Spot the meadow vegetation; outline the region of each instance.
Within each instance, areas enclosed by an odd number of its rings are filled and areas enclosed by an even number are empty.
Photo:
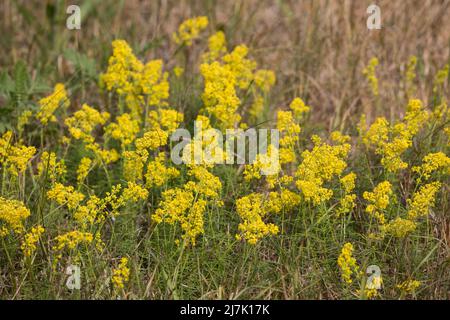
[[[449,74],[450,50],[449,1],[380,2],[384,28],[370,31],[365,28],[367,1],[147,1],[79,1],[83,15],[81,30],[65,29],[66,1],[6,1],[1,2],[0,88],[0,299],[450,299],[450,210],[449,205],[450,143]],[[269,148],[280,160],[275,174],[263,175],[266,154],[259,154],[254,164],[173,164],[169,154],[175,143],[169,138],[180,127],[192,132],[195,119],[208,128],[272,128],[280,131],[280,148]],[[82,288],[73,290],[66,287],[68,265],[80,266]],[[381,275],[367,275],[367,267],[378,265]],[[208,139],[196,146],[208,148]]]

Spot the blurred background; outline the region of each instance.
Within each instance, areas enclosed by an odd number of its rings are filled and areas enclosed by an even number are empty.
[[[391,119],[402,114],[407,100],[403,81],[406,65],[411,55],[417,55],[417,90],[415,95],[428,103],[432,97],[433,80],[437,71],[450,61],[450,0],[417,0],[397,1],[385,0],[375,1],[381,10],[382,30],[367,30],[367,8],[373,1],[332,0],[277,0],[241,0],[227,1],[205,0],[158,0],[150,1],[128,0],[43,1],[31,0],[1,0],[0,5],[0,62],[2,77],[26,72],[32,84],[23,93],[25,100],[39,97],[58,81],[66,83],[72,92],[72,107],[81,104],[89,96],[89,103],[95,101],[97,94],[96,84],[99,73],[104,70],[111,51],[111,40],[118,38],[126,39],[141,60],[162,58],[167,69],[176,65],[176,46],[171,40],[171,35],[185,18],[204,15],[209,18],[209,34],[217,30],[226,32],[229,49],[243,42],[251,49],[250,56],[258,61],[259,67],[274,70],[277,76],[277,83],[271,97],[272,108],[285,107],[294,96],[301,96],[313,109],[313,120],[330,130],[349,126],[354,115],[366,112],[370,122],[376,114],[382,113]],[[380,102],[375,109],[369,87],[361,71],[373,56],[381,61],[376,71],[380,84]],[[206,35],[187,51],[186,67],[198,74],[198,61],[207,44]],[[82,18],[80,31],[66,29],[67,7],[72,4],[80,5]],[[189,103],[178,98],[171,103]],[[0,81],[0,86],[8,86],[6,81]]]

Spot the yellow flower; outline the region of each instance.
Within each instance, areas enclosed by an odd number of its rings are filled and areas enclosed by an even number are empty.
[[[410,220],[397,217],[397,218],[391,221],[385,225],[381,227],[381,231],[391,235],[398,238],[403,238],[411,232],[415,230],[416,228],[416,223]]]
[[[53,251],[55,252],[53,264],[55,266],[62,257],[63,252],[66,248],[70,253],[76,253],[75,257],[77,260],[78,248],[79,244],[89,244],[93,241],[94,237],[92,233],[86,232],[82,232],[75,230],[76,231],[71,231],[61,235],[59,235],[53,240],[56,242],[53,246]]]
[[[356,174],[352,172],[348,174],[340,179],[340,181],[344,189],[345,193],[351,193],[355,187]]]
[[[119,116],[118,116],[115,124],[114,122],[108,125],[105,129],[105,133],[115,139],[120,141],[123,149],[133,142],[140,130],[138,121],[132,119],[130,114],[125,113]]]
[[[172,225],[178,223],[183,231],[182,237],[188,241],[193,245],[195,245],[197,236],[203,233],[203,214],[206,208],[206,200],[200,199],[194,202],[194,194],[188,189],[173,188],[163,192],[162,196],[163,200],[159,203],[159,207],[152,216],[152,220],[158,223],[164,222]]]
[[[427,180],[429,179],[432,173],[441,169],[446,174],[450,173],[450,158],[446,156],[443,152],[439,152],[435,153],[430,153],[423,158],[421,166],[416,166],[411,169],[420,175],[419,180],[420,181],[422,177]]]
[[[363,143],[368,146],[372,145],[379,146],[383,144],[388,141],[389,137],[389,122],[383,117],[377,118],[366,132],[361,132]],[[365,123],[365,117],[362,117],[361,122]],[[359,128],[362,130],[364,128]]]
[[[123,175],[125,180],[133,182],[137,181],[142,180],[143,174],[144,165],[148,157],[148,153],[145,149],[140,152],[132,151],[127,151],[123,153],[124,158]]]
[[[378,84],[378,80],[376,76],[376,67],[378,66],[379,62],[377,58],[373,57],[369,62],[369,64],[363,69],[363,73],[366,77],[370,84],[372,89],[372,94],[373,92],[374,96],[378,96],[379,95]]]
[[[102,149],[99,144],[95,143],[90,143],[86,145],[86,149],[93,151],[96,156],[97,156],[98,160],[106,164],[112,163],[117,161],[120,157],[118,153],[115,149],[105,150],[107,149]]]
[[[29,120],[32,115],[32,111],[28,110],[25,110],[25,111],[21,113],[18,119],[18,122],[17,127],[19,132],[22,132],[24,127],[29,123]]]
[[[160,187],[166,183],[171,179],[178,177],[180,173],[176,168],[166,167],[164,163],[166,157],[164,152],[160,152],[154,161],[149,161],[147,168],[147,172],[145,176],[146,180],[146,187],[151,188],[154,186]]]
[[[169,136],[167,132],[159,128],[158,128],[150,130],[144,133],[143,137],[136,139],[135,144],[138,151],[138,152],[147,149],[154,150],[162,146],[166,146],[168,137]]]
[[[277,128],[282,136],[279,142],[281,146],[293,146],[296,141],[298,141],[298,135],[301,130],[299,125],[295,121],[293,115],[291,111],[277,111]]]
[[[426,123],[429,117],[429,112],[425,110],[421,101],[416,99],[411,99],[408,104],[406,114],[402,121],[390,126],[388,122],[385,118],[377,118],[367,131],[364,132],[363,124],[360,125],[360,132],[363,142],[368,147],[375,146],[375,153],[382,156],[381,163],[389,172],[395,172],[408,167],[408,164],[401,159],[401,155],[412,145],[412,139]],[[362,122],[365,121],[362,117]]]
[[[391,185],[388,181],[385,181],[380,183],[374,188],[373,192],[367,192],[367,191],[363,193],[363,198],[370,202],[369,203],[366,208],[366,212],[373,216],[377,219],[380,224],[385,224],[385,217],[383,211],[388,207],[389,203],[389,197],[393,193]]]
[[[139,80],[138,86],[139,85],[143,95],[147,96],[146,103],[150,106],[166,106],[167,104],[166,100],[168,99],[169,95],[169,82],[167,81],[168,73],[162,71],[163,66],[162,64],[162,60],[153,60],[146,63],[142,71],[142,74]]]
[[[127,265],[128,265],[128,258],[124,257],[122,257],[119,264],[118,268],[114,269],[113,268],[112,276],[111,280],[115,289],[123,289],[126,282],[127,283],[129,279],[130,270]]]
[[[437,193],[441,186],[441,183],[437,182],[433,182],[422,186],[417,192],[413,194],[412,199],[408,199],[407,202],[409,208],[408,213],[408,219],[414,220],[420,217],[427,216],[429,213],[430,208],[434,206],[435,198],[436,193]]]
[[[421,285],[421,282],[417,280],[409,279],[397,285],[396,287],[402,291],[402,292],[407,294],[414,293],[417,288]]]
[[[256,62],[246,58],[248,52],[248,48],[244,45],[237,45],[231,53],[229,53],[222,58],[222,60],[224,63],[224,67],[230,71],[233,75],[236,80],[237,86],[242,89],[247,89],[254,78],[253,72],[256,67]]]
[[[135,202],[140,201],[138,200],[143,200],[147,199],[148,195],[148,190],[137,184],[132,182],[128,182],[128,186],[123,191],[122,197],[125,201],[132,200]]]
[[[56,183],[51,190],[48,191],[47,194],[48,199],[55,200],[58,204],[62,205],[66,205],[70,209],[75,209],[84,198],[85,197],[81,192],[75,191],[73,186],[65,186],[60,183]]]
[[[80,160],[80,163],[77,169],[77,181],[80,185],[85,180],[88,174],[91,167],[92,161],[90,158],[84,157]]]
[[[184,116],[183,114],[171,109],[160,109],[154,110],[149,112],[148,119],[148,124],[149,128],[154,129],[161,129],[165,131],[169,134],[175,131],[184,120]]]
[[[29,147],[22,145],[19,143],[14,144],[12,140],[13,135],[11,131],[6,131],[0,138],[0,162],[3,167],[7,168],[9,172],[13,175],[17,176],[21,173],[25,171],[28,163],[34,155],[36,151],[36,147]]]
[[[49,121],[52,122],[56,122],[56,118],[54,114],[57,109],[61,106],[65,108],[69,106],[70,102],[67,97],[67,93],[63,84],[59,83],[55,85],[53,93],[47,97],[43,98],[44,99],[39,100],[39,106],[40,108],[36,116],[42,124],[46,125]]]
[[[354,249],[352,243],[347,242],[344,245],[338,258],[337,262],[340,269],[341,273],[342,280],[348,284],[350,284],[353,282],[352,275],[357,275],[359,271],[359,267],[356,260],[353,256],[353,251]]]
[[[120,184],[112,187],[111,191],[106,193],[105,197],[100,198],[92,194],[85,205],[79,205],[74,213],[74,217],[84,231],[85,230],[92,225],[98,223],[105,221],[106,217],[115,218],[119,213],[119,209],[127,204],[129,200],[137,201],[140,199],[145,199],[148,195],[148,191],[139,185],[129,182],[127,188],[124,189],[122,194],[120,195],[122,189]]]
[[[45,230],[41,225],[32,228],[30,232],[24,235],[24,240],[23,240],[21,245],[21,249],[25,257],[31,257],[31,256],[37,248],[36,245],[40,238],[40,237]]]
[[[263,221],[264,217],[268,214],[268,210],[265,210],[264,205],[264,198],[262,194],[254,193],[236,200],[236,210],[242,221],[239,225],[238,228],[241,233],[236,236],[237,240],[244,239],[249,243],[253,245],[257,243],[257,241],[266,236],[277,234],[279,230],[277,226],[271,223],[266,223]]]
[[[338,217],[342,215],[350,212],[354,209],[356,205],[355,201],[356,199],[356,195],[354,194],[347,194],[341,199],[340,200],[340,205],[337,209],[336,212]]]
[[[225,34],[221,31],[219,31],[209,37],[208,40],[208,47],[209,51],[203,54],[202,59],[205,62],[209,63],[214,61],[220,58],[223,54],[227,52],[226,45],[226,41]]]
[[[219,178],[215,176],[211,173],[203,166],[196,166],[191,167],[188,173],[188,175],[195,178],[198,182],[189,181],[185,186],[186,189],[202,195],[207,198],[215,199],[219,198],[222,184]]]
[[[100,78],[101,86],[105,85],[108,91],[115,91],[120,95],[129,94],[134,93],[135,89],[134,87],[139,78],[141,72],[144,67],[142,63],[136,58],[126,41],[122,40],[114,40],[112,43],[113,53],[108,62],[108,68],[106,73],[101,75]]]
[[[30,147],[19,145],[11,146],[7,161],[9,164],[9,170],[12,174],[17,175],[25,171],[28,163],[36,152],[36,147]]]
[[[417,63],[417,57],[415,56],[411,56],[406,67],[405,79],[406,81],[406,90],[408,94],[408,96],[412,96],[416,90],[416,88],[414,84],[414,82],[416,78],[416,71],[415,71]]]
[[[192,41],[196,39],[199,35],[201,31],[205,29],[208,25],[208,18],[204,16],[199,16],[201,17],[197,17],[185,20],[179,27],[177,32],[173,34],[173,39],[175,43],[179,45],[184,44],[187,46],[192,46]]]
[[[260,88],[262,92],[269,92],[272,87],[275,83],[276,79],[275,73],[273,71],[260,69],[255,72],[254,77],[254,81],[256,85]],[[293,111],[292,107],[291,108]]]
[[[59,177],[63,176],[67,172],[64,160],[58,161],[55,153],[53,152],[49,153],[45,151],[41,156],[41,160],[38,165],[38,172],[40,176],[44,174],[48,176],[53,182]]]
[[[436,93],[438,90],[445,82],[448,77],[449,73],[449,69],[450,65],[448,64],[446,64],[443,69],[439,70],[436,75],[434,80],[434,84],[433,91],[434,92]]]
[[[22,233],[24,228],[23,224],[26,219],[30,216],[30,212],[21,201],[15,200],[11,200],[0,197],[0,237],[3,237],[7,235],[11,232],[14,232],[18,234]]]
[[[324,183],[332,180],[334,176],[339,176],[347,166],[345,160],[350,150],[350,145],[345,143],[334,146],[325,143],[317,136],[313,136],[312,139],[315,145],[312,151],[306,150],[301,155],[303,159],[298,168],[295,175],[297,179],[296,185],[301,191],[305,201],[309,202],[311,201],[316,205],[331,198],[333,194],[332,190],[323,187]]]
[[[184,68],[177,66],[175,67],[174,67],[173,71],[176,77],[181,77],[184,73]]]
[[[304,115],[310,111],[310,107],[305,104],[303,100],[297,97],[298,98],[293,99],[289,107],[293,112],[296,119],[301,119]]]
[[[214,117],[220,129],[234,128],[234,125],[240,121],[241,117],[236,112],[240,104],[240,100],[237,95],[235,88],[237,82],[235,74],[230,70],[222,65],[218,62],[214,62],[210,64],[205,63],[200,66],[200,70],[204,80],[204,90],[202,96],[205,111],[210,115]]]
[[[92,132],[97,125],[104,125],[109,118],[110,117],[109,113],[105,112],[100,113],[100,112],[84,103],[82,108],[74,113],[72,117],[66,118],[65,123],[68,127],[69,131],[73,138],[80,140],[80,139],[89,144],[94,142],[94,137],[92,136]]]

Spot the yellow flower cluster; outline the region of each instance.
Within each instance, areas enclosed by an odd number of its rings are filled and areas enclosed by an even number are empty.
[[[98,126],[103,126],[110,117],[110,114],[106,112],[100,112],[84,103],[81,109],[77,111],[70,117],[66,118],[65,123],[69,127],[69,132],[74,139],[83,141],[86,145],[86,149],[92,151],[102,162],[106,164],[114,162],[118,160],[120,156],[115,149],[108,150],[104,149],[96,142],[92,131]]]
[[[128,182],[127,188],[124,189],[122,194],[122,198],[127,201],[127,200],[131,200],[135,202],[140,201],[138,200],[143,200],[147,199],[148,195],[148,190],[137,184],[133,182]]]
[[[91,107],[84,103],[81,110],[76,111],[73,115],[65,120],[65,124],[68,126],[70,134],[72,135],[72,137],[78,140],[83,140],[86,144],[91,144],[94,142],[94,138],[92,132],[97,125],[104,125],[106,121],[110,118],[110,114],[106,112],[101,113],[95,109]]]
[[[57,178],[63,176],[67,171],[64,160],[58,161],[55,153],[51,152],[49,153],[45,151],[41,156],[41,160],[38,164],[38,171],[39,175],[47,175],[51,181],[56,181]]]
[[[153,130],[145,132],[143,136],[143,137],[136,139],[135,144],[138,151],[144,150],[146,149],[155,150],[158,148],[167,144],[167,140],[169,136],[167,132],[159,128]]]
[[[111,191],[106,193],[106,194],[102,199],[94,195],[91,195],[88,201],[83,205],[79,205],[74,213],[74,220],[80,225],[82,229],[86,229],[90,226],[104,221],[108,217],[113,218],[119,214],[118,210],[126,204],[130,200],[135,202],[146,199],[148,195],[148,191],[140,185],[129,181],[127,187],[122,191],[122,188],[120,184],[112,187]],[[121,190],[122,194],[120,194]]]
[[[203,216],[209,202],[214,201],[220,206],[223,204],[219,200],[222,184],[219,178],[210,173],[205,166],[192,166],[188,173],[195,181],[189,181],[181,188],[173,188],[163,192],[161,201],[158,208],[152,216],[152,220],[158,223],[179,224],[183,232],[182,237],[192,245],[196,245],[196,238],[204,232],[203,225]]]
[[[415,222],[408,219],[404,219],[400,217],[398,217],[383,226],[381,226],[381,232],[386,233],[398,238],[403,238],[411,232],[415,230],[416,228],[416,224]]]
[[[141,109],[147,106],[167,106],[166,100],[169,96],[168,72],[163,72],[162,60],[153,60],[148,62],[144,65],[134,54],[127,42],[123,40],[116,40],[112,42],[113,53],[108,62],[108,68],[105,74],[100,75],[100,85],[105,86],[108,91],[115,91],[120,96],[125,98],[125,103],[131,111],[132,118],[140,122],[141,120]]]
[[[40,225],[37,226],[32,228],[30,232],[24,235],[24,239],[21,244],[21,249],[25,257],[30,257],[34,253],[37,248],[36,244],[37,244],[39,240],[41,235],[44,233],[45,229]]]
[[[130,273],[130,269],[128,267],[128,258],[124,257],[122,257],[119,264],[117,268],[113,269],[112,276],[111,280],[113,285],[116,290],[123,289],[125,284],[128,282]]]
[[[77,180],[78,184],[79,184],[83,183],[87,176],[91,168],[92,162],[92,160],[91,159],[87,157],[83,157],[80,161],[80,162],[77,169]]]
[[[77,254],[79,244],[89,244],[93,242],[94,237],[92,233],[86,232],[82,232],[74,230],[58,236],[53,240],[56,242],[52,248],[55,253],[54,266],[56,266],[57,262],[62,258],[63,250],[67,250],[72,253],[74,250]]]
[[[421,166],[416,166],[411,169],[419,174],[419,182],[423,178],[426,180],[428,180],[433,172],[437,171],[440,169],[446,174],[450,174],[450,158],[446,156],[443,152],[439,152],[435,153],[430,153],[423,158]]]
[[[76,208],[85,197],[83,194],[75,190],[73,186],[65,186],[60,183],[56,183],[53,188],[48,191],[47,194],[48,199],[56,201],[60,205],[66,205],[71,210]]]
[[[248,54],[248,48],[244,45],[237,45],[233,50],[233,51],[223,56],[222,60],[225,67],[235,76],[237,86],[241,89],[247,89],[254,78],[253,72],[256,67],[256,62],[246,58]]]
[[[267,152],[257,154],[254,162],[245,166],[243,174],[246,181],[250,181],[253,179],[257,180],[261,179],[264,174],[268,183],[271,188],[273,188],[276,182],[276,179],[280,170],[280,166],[276,167],[274,163],[270,160],[278,158],[279,150],[271,143],[267,148]],[[270,172],[272,168],[275,168],[274,173]],[[291,181],[284,181],[286,182],[292,182]]]
[[[372,94],[373,92],[374,96],[379,96],[378,80],[376,76],[376,67],[378,66],[379,62],[377,58],[373,57],[369,62],[369,64],[363,69],[363,73],[366,77],[370,84],[372,89]]]
[[[298,140],[298,134],[300,133],[301,129],[297,122],[294,119],[292,111],[277,111],[277,128],[281,136],[279,143],[280,147],[279,151],[280,159],[279,159],[281,164],[290,163],[295,162],[296,159],[295,154],[295,144]]]
[[[16,176],[25,171],[28,163],[36,152],[36,147],[28,147],[23,145],[19,143],[14,144],[12,140],[13,135],[11,131],[6,131],[0,138],[0,164],[4,167],[8,169],[11,174]]]
[[[205,166],[199,166],[193,165],[188,172],[189,176],[194,178],[197,181],[190,181],[185,184],[186,189],[203,196],[208,199],[218,199],[220,195],[222,184],[219,178],[210,173]]]
[[[23,202],[16,200],[11,200],[0,197],[0,237],[4,237],[13,232],[18,234],[22,233],[24,228],[23,224],[26,219],[30,216],[30,212],[28,208],[26,208]]]
[[[140,78],[138,84],[141,94],[146,97],[146,104],[152,106],[166,106],[168,103],[164,100],[167,100],[169,96],[169,83],[167,80],[168,76],[168,72],[162,72],[163,68],[163,64],[162,60],[152,60],[145,64]]]
[[[158,187],[162,186],[170,180],[179,176],[180,172],[176,168],[168,167],[164,164],[166,157],[165,152],[160,152],[154,161],[149,161],[147,168],[147,173],[145,174],[146,184],[147,188],[151,188],[155,186]]]
[[[148,151],[144,150],[145,152],[127,151],[123,153],[124,160],[123,171],[123,175],[125,180],[133,182],[137,181],[142,180],[143,174],[144,165],[147,160],[148,156]]]
[[[250,244],[254,245],[262,238],[269,235],[274,235],[279,232],[279,228],[275,224],[263,222],[270,214],[280,214],[283,210],[290,211],[299,204],[301,199],[299,195],[287,189],[283,189],[279,192],[270,192],[267,196],[260,193],[253,193],[236,200],[236,210],[242,221],[238,227],[240,234],[235,235],[238,240],[244,239]]]
[[[275,73],[271,70],[258,69],[254,74],[254,81],[256,85],[260,88],[263,93],[268,93],[275,83],[276,82],[276,78]],[[291,108],[292,110],[292,106],[291,104]]]
[[[113,53],[108,62],[108,68],[105,74],[101,74],[100,80],[101,84],[104,84],[109,91],[115,91],[120,95],[134,93],[134,85],[138,80],[138,76],[143,68],[142,64],[134,55],[131,49],[125,40],[114,40],[112,43]]]
[[[439,89],[445,82],[448,77],[450,68],[450,64],[446,64],[442,69],[437,72],[435,77],[434,82],[433,92],[437,93]]]
[[[341,271],[341,275],[342,279],[345,283],[350,284],[353,282],[352,275],[358,275],[359,267],[357,263],[355,258],[353,257],[353,253],[354,249],[352,243],[346,242],[344,245],[338,258],[337,262],[339,267]]]
[[[116,122],[110,123],[105,129],[105,133],[115,139],[121,142],[122,149],[124,149],[134,141],[136,137],[140,130],[139,124],[138,120],[131,119],[131,114],[125,113],[116,118]]]
[[[351,148],[350,144],[346,143],[334,145],[325,144],[318,136],[313,136],[314,147],[311,151],[307,150],[301,153],[302,160],[296,172],[296,185],[301,192],[305,201],[310,202],[316,205],[331,198],[333,194],[333,191],[324,187],[325,183],[332,180],[334,176],[339,176],[347,166],[345,160]]]
[[[275,235],[279,232],[278,226],[272,223],[266,223],[262,220],[269,212],[264,207],[264,195],[257,193],[253,193],[241,198],[236,201],[236,211],[243,221],[239,224],[238,228],[241,233],[236,236],[238,240],[245,239],[250,244],[256,244],[258,240],[270,234]]]
[[[421,101],[416,99],[409,100],[406,114],[402,122],[397,123],[391,127],[386,119],[382,117],[376,119],[367,131],[360,127],[362,138],[365,145],[369,147],[374,145],[376,153],[382,156],[381,163],[389,172],[395,172],[405,168],[409,165],[401,159],[401,155],[412,145],[412,139],[419,131],[429,118],[429,113],[424,108]],[[361,122],[365,122],[363,117]]]
[[[40,108],[36,116],[43,125],[45,125],[49,122],[56,122],[56,117],[54,114],[56,110],[60,107],[68,108],[70,102],[67,96],[67,93],[63,84],[59,83],[55,85],[53,93],[47,97],[43,98],[44,99],[39,100],[39,106]]]
[[[340,179],[340,182],[344,190],[344,197],[340,199],[339,206],[336,211],[336,214],[339,216],[343,215],[352,211],[356,205],[355,200],[356,202],[356,194],[351,193],[355,187],[356,174],[352,172],[345,176]]]
[[[383,181],[376,186],[372,192],[367,192],[367,191],[363,193],[363,198],[369,202],[366,208],[366,212],[370,214],[371,216],[375,217],[382,226],[386,221],[384,213],[385,209],[389,206],[389,198],[393,193],[391,184],[387,181]]]
[[[213,62],[213,61],[218,59],[224,54],[227,52],[226,43],[226,39],[225,34],[221,31],[219,31],[209,37],[208,40],[208,52],[204,53],[202,57],[202,60],[207,63]]]
[[[421,282],[417,280],[409,279],[397,285],[397,288],[401,290],[403,293],[408,294],[414,293],[416,289],[420,287],[421,283]]]
[[[149,111],[148,120],[148,124],[150,128],[154,129],[160,129],[170,134],[177,129],[184,119],[184,115],[183,114],[171,109],[160,109],[156,110]]]
[[[191,46],[193,42],[199,35],[201,31],[205,29],[208,25],[208,18],[205,16],[197,17],[185,20],[179,27],[177,32],[173,34],[173,39],[175,43],[179,45],[183,44],[187,46]]]
[[[416,73],[417,57],[415,56],[411,56],[407,64],[406,69],[405,77],[406,83],[406,91],[409,97],[413,95],[415,93],[416,89],[414,82],[416,78]]]
[[[237,113],[241,101],[237,94],[237,89],[248,90],[252,93],[253,101],[249,113],[253,119],[257,119],[264,104],[264,99],[262,95],[268,92],[275,82],[275,74],[269,70],[256,70],[256,62],[247,58],[248,52],[248,48],[244,45],[238,45],[231,52],[227,53],[225,36],[221,31],[209,37],[209,52],[203,55],[203,59],[204,63],[199,67],[204,80],[204,91],[202,95],[203,104],[204,104],[202,111],[215,119],[220,130],[223,129],[242,127],[246,127],[246,124],[240,124],[241,119],[241,115]]]
[[[32,111],[30,110],[24,110],[20,115],[18,119],[17,128],[18,128],[19,136],[23,132],[24,128],[29,122],[32,115]]]
[[[408,213],[408,218],[412,220],[428,215],[430,208],[434,206],[435,196],[441,186],[441,182],[433,182],[422,186],[417,192],[413,194],[412,199],[408,199],[407,203],[409,207]]]
[[[220,129],[233,128],[241,119],[240,115],[236,114],[240,102],[235,89],[237,82],[235,74],[225,66],[223,66],[218,62],[216,61],[210,64],[201,64],[200,69],[201,73],[204,78],[204,90],[202,96],[205,111],[212,116],[218,121],[218,125]]]
[[[306,105],[304,101],[300,98],[296,97],[297,98],[294,98],[289,107],[293,111],[294,115],[295,118],[299,120],[303,118],[305,114],[309,113],[310,109],[310,107]]]

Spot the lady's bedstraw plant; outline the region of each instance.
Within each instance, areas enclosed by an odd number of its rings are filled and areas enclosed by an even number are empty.
[[[104,72],[99,75],[99,94],[86,101],[77,99],[77,84],[59,82],[29,110],[22,110],[12,122],[18,127],[0,133],[0,226],[2,273],[8,284],[0,294],[6,297],[26,298],[30,292],[40,297],[70,298],[252,297],[254,293],[269,297],[303,297],[313,286],[324,286],[332,298],[385,298],[426,297],[425,293],[445,286],[445,279],[434,280],[428,272],[435,265],[447,234],[444,228],[448,194],[450,118],[446,97],[448,66],[439,71],[433,83],[434,102],[416,97],[421,75],[416,74],[419,58],[411,57],[402,73],[405,107],[396,118],[362,116],[357,130],[324,130],[309,123],[315,116],[314,96],[297,97],[294,90],[271,90],[281,85],[272,70],[260,68],[254,48],[228,40],[229,28],[207,34],[216,27],[207,17],[196,17],[183,22],[164,47],[173,50],[168,59],[143,60],[129,43],[122,39],[114,40]],[[376,72],[383,62],[373,57],[363,71],[378,106],[382,106],[383,85]],[[251,147],[249,132],[260,128],[272,130],[265,147],[250,150],[255,159],[242,158],[237,146]],[[62,289],[65,268],[71,263],[81,266],[83,286],[79,291]],[[384,276],[382,290],[365,285],[364,266],[381,265]],[[270,281],[270,288],[258,291],[268,270],[278,281]],[[232,133],[232,145],[227,144],[227,130]],[[203,41],[205,51],[194,50]],[[175,149],[181,152],[174,161],[172,156]],[[196,134],[198,126],[202,127],[200,140]]]

